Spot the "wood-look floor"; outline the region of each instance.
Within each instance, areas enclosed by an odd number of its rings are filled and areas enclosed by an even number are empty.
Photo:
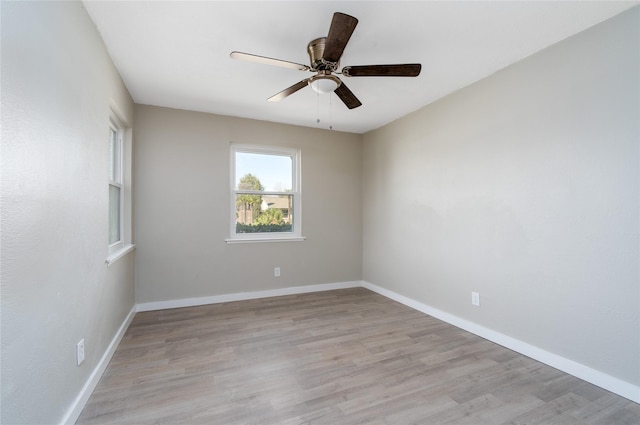
[[[136,315],[98,386],[76,424],[222,424],[226,425],[313,424],[640,424],[640,405],[364,289],[350,289],[142,313]]]

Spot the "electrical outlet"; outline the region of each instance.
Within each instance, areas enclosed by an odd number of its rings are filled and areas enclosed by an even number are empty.
[[[472,305],[476,306],[480,306],[480,296],[478,292],[472,292],[471,295],[471,301]]]
[[[281,274],[280,267],[275,267],[274,270],[274,277],[280,277]]]
[[[84,339],[81,339],[76,345],[76,353],[77,365],[80,366],[84,360],[85,358],[85,343]]]

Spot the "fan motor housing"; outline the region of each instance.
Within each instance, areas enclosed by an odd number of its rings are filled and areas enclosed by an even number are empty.
[[[339,67],[338,63],[329,62],[323,59],[323,56],[326,45],[326,37],[321,37],[310,41],[307,48],[310,59],[310,63],[311,69],[315,71],[326,70],[333,72]]]

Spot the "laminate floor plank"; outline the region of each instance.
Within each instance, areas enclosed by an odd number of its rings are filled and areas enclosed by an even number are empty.
[[[480,424],[640,424],[640,405],[362,288],[348,289],[140,313],[135,316],[101,380],[77,421],[77,425],[104,424],[343,425]]]

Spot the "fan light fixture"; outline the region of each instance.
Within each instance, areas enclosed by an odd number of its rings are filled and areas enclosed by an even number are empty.
[[[341,82],[338,78],[332,75],[319,74],[315,76],[310,78],[308,83],[314,91],[320,94],[324,94],[332,92],[338,88]]]

